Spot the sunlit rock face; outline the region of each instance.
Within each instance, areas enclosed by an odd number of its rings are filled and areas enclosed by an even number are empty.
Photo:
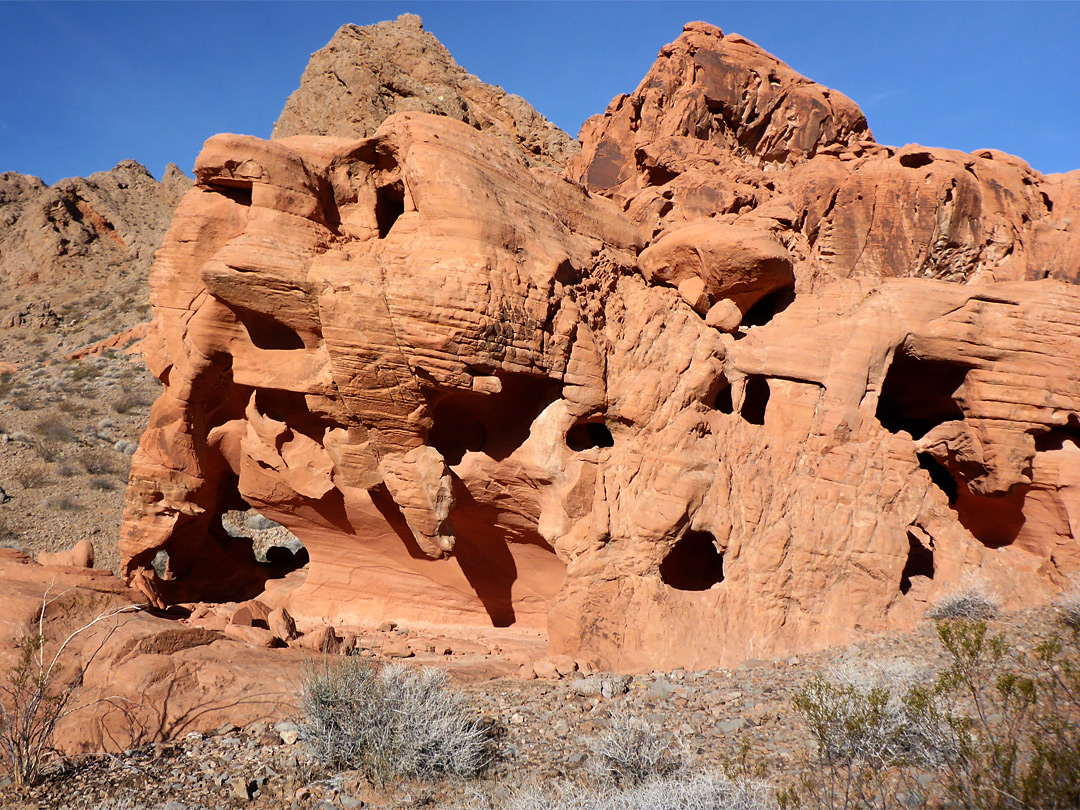
[[[368,139],[215,137],[207,143],[152,272],[155,329],[145,356],[166,386],[134,462],[121,544],[128,578],[158,602],[262,595],[297,616],[352,622],[387,619],[546,629],[552,651],[615,668],[699,667],[813,648],[917,621],[928,602],[972,572],[985,577],[1008,603],[1044,599],[1080,566],[1073,522],[1080,519],[1080,295],[1061,279],[1075,278],[1077,246],[1062,211],[1077,207],[1076,176],[1043,178],[1010,157],[877,146],[854,103],[805,79],[743,39],[694,23],[662,55],[640,88],[588,123],[567,179],[528,164],[517,147],[455,120],[416,112],[393,114]],[[258,564],[248,543],[222,530],[222,513],[246,505],[283,524],[304,543],[311,560]],[[1056,264],[1041,264],[1051,230]]]

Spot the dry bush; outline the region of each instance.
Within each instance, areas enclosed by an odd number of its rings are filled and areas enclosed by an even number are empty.
[[[91,489],[99,491],[112,491],[116,489],[116,484],[111,479],[100,477],[95,477],[90,480],[89,485]]]
[[[1080,631],[1080,576],[1074,576],[1071,587],[1062,592],[1054,602],[1054,606],[1060,621],[1073,631]]]
[[[95,451],[88,450],[79,454],[78,460],[88,474],[94,475],[109,474],[115,472],[115,467],[111,459],[99,450]]]
[[[48,467],[43,464],[31,464],[21,468],[16,472],[14,477],[24,489],[33,489],[42,487],[50,483],[50,479]]]
[[[80,503],[70,496],[65,494],[60,494],[49,497],[43,503],[49,508],[61,511],[80,511],[84,508]]]
[[[90,362],[77,362],[70,372],[70,379],[77,381],[82,381],[94,379],[101,375],[100,369],[94,364]],[[87,338],[88,342],[92,343],[99,339],[92,336]]]
[[[65,595],[50,598],[48,589],[43,598],[36,631],[19,642],[19,658],[14,666],[0,676],[0,761],[4,761],[17,788],[34,785],[39,779],[44,758],[52,752],[52,741],[57,725],[64,717],[82,708],[75,703],[83,675],[108,638],[117,627],[115,620],[122,614],[135,611],[138,607],[126,606],[102,612],[70,634],[48,654],[47,649],[50,645],[44,633],[45,612]],[[112,623],[104,638],[87,658],[75,664],[73,673],[67,652],[69,645],[80,635],[102,623]]]
[[[509,810],[774,810],[777,806],[768,783],[761,780],[745,778],[731,779],[715,773],[697,773],[672,775],[650,779],[640,783],[619,788],[608,786],[597,789],[570,786],[542,791],[534,790],[520,792],[504,806]]]
[[[955,619],[965,619],[974,621],[991,619],[997,616],[1000,608],[1000,601],[990,586],[982,579],[975,576],[965,575],[955,589],[939,597],[927,611],[926,616],[935,621]]]
[[[616,784],[639,785],[650,779],[669,776],[676,772],[680,765],[680,759],[667,740],[656,733],[645,721],[622,710],[617,710],[612,713],[609,726],[592,744],[593,770],[599,776]]]
[[[122,395],[112,402],[111,408],[118,414],[127,414],[133,411],[140,410],[149,406],[149,404],[146,399],[138,394],[127,392]]]
[[[464,696],[448,687],[446,672],[430,668],[416,670],[400,665],[387,665],[377,670],[359,657],[346,657],[311,665],[302,678],[298,727],[317,761],[329,767],[359,769],[378,783],[397,778],[430,779],[440,775],[474,777],[484,770],[491,758],[491,733],[486,723],[469,707]]]
[[[74,430],[66,423],[54,415],[41,417],[34,425],[34,432],[46,441],[58,443],[66,443],[74,441],[76,437]]]

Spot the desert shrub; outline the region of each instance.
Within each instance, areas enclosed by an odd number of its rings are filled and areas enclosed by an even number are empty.
[[[612,713],[608,728],[593,742],[593,770],[600,776],[617,784],[638,785],[651,778],[669,776],[678,770],[681,761],[673,751],[669,742],[658,734],[643,720],[624,711],[617,710]]]
[[[1080,632],[1080,576],[1075,576],[1072,581],[1071,587],[1062,592],[1054,602],[1054,607],[1057,613],[1059,620],[1071,630]]]
[[[953,619],[984,620],[994,618],[998,613],[1000,606],[999,600],[986,582],[975,577],[965,576],[955,589],[939,597],[926,613],[927,617],[936,621]]]
[[[61,511],[80,511],[83,507],[79,502],[70,496],[65,494],[61,494],[48,497],[43,504],[49,508]]]
[[[38,440],[34,440],[31,445],[34,451],[42,461],[49,462],[55,462],[61,454],[61,445],[55,442]]]
[[[81,468],[71,461],[62,461],[57,466],[56,471],[61,477],[70,478],[81,474]]]
[[[637,784],[619,787],[607,786],[596,789],[570,786],[542,791],[534,790],[519,792],[505,805],[508,810],[773,810],[776,806],[769,783],[755,779],[730,779],[715,773],[697,773],[693,774],[678,774],[650,779]]]
[[[114,472],[115,468],[111,459],[99,450],[88,450],[79,454],[78,459],[84,470],[89,474],[94,475],[109,474]]]
[[[89,362],[77,362],[72,369],[70,373],[71,380],[80,381],[89,380],[97,378],[101,373],[100,369],[94,364]],[[96,338],[92,337],[88,341],[92,343],[96,341]]]
[[[90,480],[89,485],[91,489],[99,491],[112,491],[116,489],[116,484],[110,479],[102,477],[95,477]]]
[[[133,411],[148,407],[149,404],[143,396],[128,392],[120,396],[112,402],[112,409],[119,414],[127,414]]]
[[[317,761],[329,767],[359,769],[378,783],[401,777],[428,779],[441,775],[472,777],[480,773],[490,761],[491,733],[486,723],[471,710],[462,694],[448,688],[446,672],[430,668],[416,670],[400,665],[387,665],[378,670],[359,657],[346,657],[311,665],[301,680],[299,729]]]
[[[16,479],[24,489],[33,489],[42,487],[46,485],[50,482],[50,478],[47,466],[43,464],[32,464],[21,467],[15,474]]]
[[[1050,636],[1029,656],[1014,652],[1001,634],[992,636],[985,621],[960,618],[939,621],[935,629],[950,662],[929,687],[897,681],[889,688],[873,677],[861,685],[849,676],[814,680],[796,697],[795,704],[817,748],[797,784],[780,794],[782,807],[805,805],[833,808],[965,807],[980,810],[1033,810],[1080,807],[1080,631]]]
[[[45,416],[38,420],[34,426],[34,432],[49,442],[65,443],[75,440],[75,433],[70,426],[60,419],[55,416]]]
[[[66,654],[69,646],[76,637],[100,623],[113,623],[108,633],[115,632],[115,621],[121,614],[138,610],[135,606],[123,607],[103,612],[78,628],[59,644],[50,645],[44,634],[44,617],[47,609],[60,598],[51,598],[46,590],[35,631],[18,641],[18,657],[15,664],[0,676],[0,761],[5,763],[17,788],[29,786],[39,781],[42,765],[46,756],[52,752],[53,737],[57,726],[64,717],[81,708],[75,702],[83,674],[93,661],[95,652],[79,662],[71,661]]]
[[[813,757],[800,780],[798,791],[819,806],[830,808],[884,808],[919,805],[925,798],[920,791],[916,768],[941,768],[956,752],[955,738],[941,719],[941,712],[933,692],[916,685],[913,668],[895,666],[840,670],[830,678],[817,676],[795,696],[794,706],[805,723],[816,748]],[[797,791],[791,791],[785,798],[793,799]]]

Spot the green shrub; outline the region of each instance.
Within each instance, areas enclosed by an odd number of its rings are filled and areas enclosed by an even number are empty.
[[[849,678],[814,679],[794,700],[817,748],[796,785],[780,793],[781,807],[807,805],[826,808],[961,807],[977,810],[1036,810],[1080,807],[1080,630],[1049,637],[1029,656],[1016,653],[1001,634],[992,635],[985,621],[960,618],[939,621],[935,627],[949,662],[930,687],[896,682],[892,688],[872,679],[860,686]]]
[[[446,672],[430,668],[414,670],[401,665],[387,665],[377,670],[360,658],[351,656],[311,665],[302,678],[299,723],[301,734],[318,762],[329,767],[358,769],[379,783],[399,777],[429,779],[442,775],[472,778],[484,770],[491,758],[491,733],[486,723],[471,710],[462,694],[448,688]]]

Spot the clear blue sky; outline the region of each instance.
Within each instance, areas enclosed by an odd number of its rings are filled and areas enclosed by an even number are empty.
[[[110,168],[125,157],[141,161],[159,178],[170,160],[189,172],[204,139],[224,130],[267,137],[289,93],[296,88],[310,53],[322,47],[342,23],[367,24],[415,11],[463,66],[486,81],[521,95],[574,136],[585,118],[603,110],[613,95],[633,90],[664,44],[677,37],[685,20],[703,19],[752,39],[808,77],[846,93],[861,106],[878,141],[899,145],[911,142],[966,150],[991,146],[1020,156],[1044,173],[1080,169],[1080,3],[1070,2],[832,2],[479,2],[246,2],[240,3],[0,2],[0,169],[35,174],[49,182]]]

